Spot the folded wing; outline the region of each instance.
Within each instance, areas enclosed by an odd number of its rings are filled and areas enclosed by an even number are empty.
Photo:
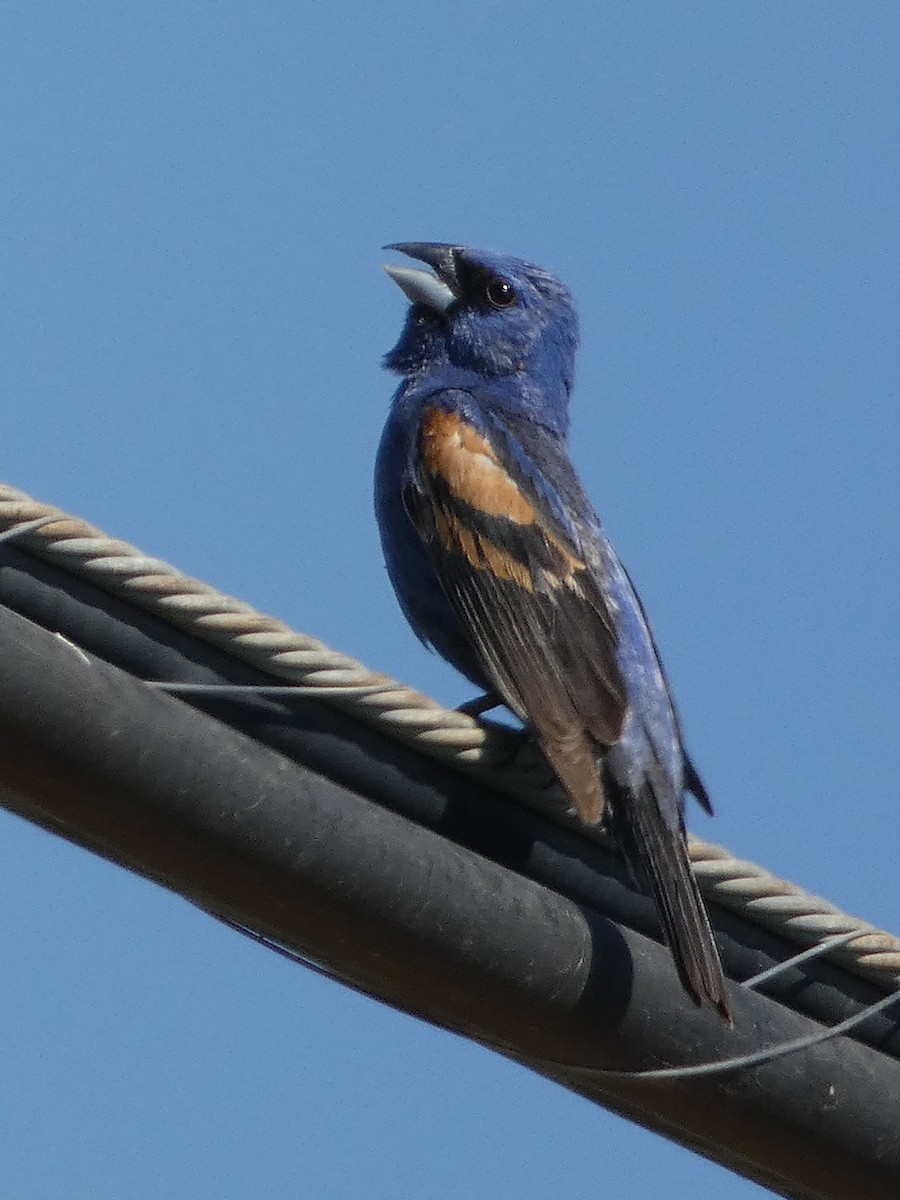
[[[406,506],[441,583],[469,637],[484,670],[507,705],[534,730],[543,749],[585,821],[598,822],[605,804],[596,753],[619,740],[626,712],[625,688],[616,660],[616,624],[594,562],[588,564],[576,539],[553,518],[552,507],[541,501],[542,480],[525,475],[499,437],[478,426],[457,409],[437,402],[427,408],[420,423],[416,480],[405,497]]]

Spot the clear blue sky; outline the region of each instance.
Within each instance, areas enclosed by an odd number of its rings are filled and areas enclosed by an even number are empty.
[[[644,594],[675,684],[691,746],[719,808],[715,822],[692,813],[692,828],[884,927],[898,929],[899,427],[900,8],[894,3],[490,3],[102,3],[6,4],[0,17],[3,434],[0,476],[453,704],[469,690],[406,630],[384,574],[370,502],[373,456],[394,383],[378,366],[401,326],[404,298],[380,271],[381,244],[407,238],[457,241],[514,253],[557,270],[578,296],[583,326],[572,448],[594,500]],[[36,1200],[193,1200],[507,1197],[746,1198],[761,1190],[475,1047],[324,982],[243,941],[161,890],[2,814],[0,853],[0,1137],[4,1194]]]

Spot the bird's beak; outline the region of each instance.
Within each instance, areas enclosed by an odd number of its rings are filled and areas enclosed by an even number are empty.
[[[433,273],[415,268],[385,265],[384,269],[413,303],[424,305],[443,315],[458,298],[456,287],[457,281],[456,247],[447,244],[410,242],[390,245],[384,248],[403,253],[426,263],[435,269]]]

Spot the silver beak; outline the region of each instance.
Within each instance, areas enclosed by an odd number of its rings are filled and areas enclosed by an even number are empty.
[[[391,265],[384,265],[385,271],[403,291],[412,303],[426,305],[440,314],[444,314],[456,298],[450,287],[442,280],[430,272],[415,268]]]

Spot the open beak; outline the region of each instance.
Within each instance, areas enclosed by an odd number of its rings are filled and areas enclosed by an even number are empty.
[[[426,263],[434,269],[434,273],[416,268],[385,265],[384,269],[403,291],[412,303],[424,305],[443,315],[457,299],[457,280],[456,247],[448,244],[416,242],[390,244],[385,249],[397,251]]]

